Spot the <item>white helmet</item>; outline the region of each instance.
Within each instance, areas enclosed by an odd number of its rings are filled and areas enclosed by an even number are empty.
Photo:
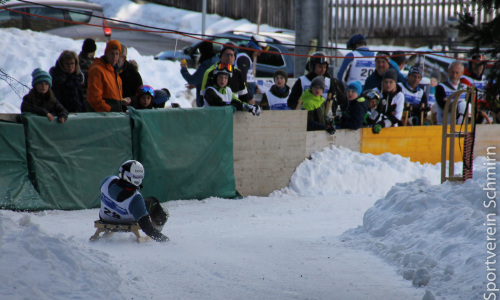
[[[138,187],[141,187],[142,181],[144,177],[145,173],[143,165],[139,162],[135,160],[128,160],[122,164],[119,170],[119,177],[123,180],[124,180]]]

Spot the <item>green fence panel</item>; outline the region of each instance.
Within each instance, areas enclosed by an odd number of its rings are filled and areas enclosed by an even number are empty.
[[[43,200],[49,205],[57,209],[80,209],[100,207],[100,182],[105,176],[118,173],[119,166],[125,161],[132,158],[132,147],[130,119],[128,115],[121,113],[86,113],[70,115],[66,123],[62,124],[55,121],[49,122],[47,118],[26,113],[24,120],[25,126],[27,158],[30,171],[33,175],[34,184]]]
[[[226,198],[233,198],[237,196],[235,186],[233,156],[233,111],[231,107],[208,108],[149,110],[138,110],[130,109],[130,115],[133,120],[133,148],[134,158],[141,162],[145,168],[145,178],[143,182],[143,196],[157,196],[162,202],[171,200],[184,199],[204,199],[212,196]]]
[[[53,208],[51,206],[43,202],[41,198],[29,180],[25,144],[24,125],[15,123],[0,122],[0,209],[25,210],[41,210]]]

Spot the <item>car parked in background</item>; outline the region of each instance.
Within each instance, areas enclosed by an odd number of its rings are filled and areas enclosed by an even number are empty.
[[[293,77],[294,69],[293,58],[290,56],[285,54],[289,53],[288,49],[278,40],[268,36],[263,35],[270,48],[268,52],[276,52],[274,53],[261,53],[257,60],[257,77],[273,77],[274,72],[279,69],[283,69],[287,72],[288,76]],[[180,61],[184,59],[186,60],[189,68],[195,68],[200,54],[198,48],[202,41],[200,40],[191,45],[186,47],[181,50],[173,51],[164,51],[155,56],[155,60],[163,60]],[[223,44],[231,41],[239,46],[246,47],[253,33],[243,32],[227,32],[213,36],[207,37],[207,40],[213,41],[214,51],[219,54]]]
[[[55,35],[77,39],[93,38],[97,41],[108,41],[111,37],[111,29],[104,18],[103,8],[99,5],[82,1],[56,0],[30,0],[29,2],[13,1],[1,1],[0,6],[9,10],[0,9],[0,28],[6,28],[11,27],[49,33]],[[86,25],[88,24],[97,25],[100,27]],[[82,23],[83,24],[75,24],[70,22]],[[69,22],[64,22],[59,20],[64,20]],[[24,12],[18,13],[14,11]]]

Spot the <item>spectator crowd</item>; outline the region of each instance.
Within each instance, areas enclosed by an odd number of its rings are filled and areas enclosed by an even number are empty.
[[[274,73],[272,87],[262,95],[260,102],[256,103],[254,96],[259,92],[256,86],[255,63],[260,54],[269,49],[265,39],[257,35],[252,36],[246,47],[242,48],[231,42],[226,42],[218,54],[214,52],[213,44],[209,42],[200,43],[197,70],[191,75],[185,62],[181,62],[180,71],[189,88],[196,88],[196,106],[231,106],[237,111],[247,111],[258,117],[262,110],[304,110],[308,111],[307,130],[324,130],[330,134],[341,128],[354,130],[369,126],[376,135],[384,128],[400,126],[437,125],[450,122],[453,116],[459,125],[465,118],[470,117],[471,110],[464,93],[458,99],[457,115],[444,118],[446,104],[454,92],[474,85],[478,91],[476,101],[477,112],[476,121],[483,122],[497,121],[499,112],[487,104],[485,93],[488,82],[484,74],[486,58],[480,54],[471,56],[467,68],[459,60],[450,64],[445,78],[438,70],[431,72],[430,85],[425,86],[421,84],[423,73],[421,65],[407,66],[406,54],[402,52],[370,51],[365,36],[355,33],[347,43],[347,48],[351,51],[344,58],[336,76],[329,73],[330,59],[324,52],[314,52],[308,60],[305,75],[298,77],[292,87],[288,85],[288,74],[282,69]],[[39,69],[32,71],[32,88],[23,99],[20,111],[34,113],[64,123],[72,113],[95,112],[126,112],[128,108],[145,109],[164,108],[171,94],[167,88],[155,89],[143,82],[137,62],[127,59],[127,47],[116,40],[107,41],[103,56],[94,58],[97,47],[93,39],[85,39],[80,54],[70,50],[63,51],[49,72]]]

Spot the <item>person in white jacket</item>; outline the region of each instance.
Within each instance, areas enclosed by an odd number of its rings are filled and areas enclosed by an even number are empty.
[[[378,107],[379,114],[374,126],[372,128],[372,133],[378,134],[382,128],[395,127],[399,125],[403,125],[401,121],[403,114],[405,99],[405,97],[399,85],[397,85],[397,71],[390,69],[384,73],[380,93],[382,95],[382,99]]]

